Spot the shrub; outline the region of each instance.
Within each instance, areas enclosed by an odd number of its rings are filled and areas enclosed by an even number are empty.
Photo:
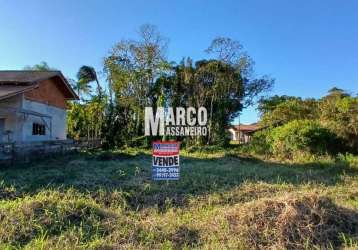
[[[337,158],[340,161],[345,163],[349,166],[354,167],[358,167],[358,157],[357,155],[349,154],[351,153],[348,153],[344,154],[339,154]]]
[[[323,125],[328,128],[336,134],[341,138],[345,140],[349,150],[354,153],[358,153],[358,114],[358,98],[354,97],[346,97],[342,98],[329,96],[331,97],[323,99],[320,105],[320,111],[321,113],[320,120]]]
[[[318,122],[310,120],[294,120],[282,126],[273,129],[270,138],[273,152],[276,156],[283,157],[292,158],[298,155],[308,155],[313,154],[320,155],[337,153],[342,146],[341,142],[337,139],[336,135],[329,130],[321,126]]]
[[[272,148],[270,142],[270,137],[272,130],[268,129],[266,129],[254,133],[252,137],[252,139],[249,145],[249,151],[255,154],[263,155],[267,155],[272,153]]]

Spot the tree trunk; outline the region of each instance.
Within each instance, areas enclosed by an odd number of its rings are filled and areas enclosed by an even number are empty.
[[[95,82],[96,80],[97,86],[99,99],[101,100],[102,98],[102,93],[100,85],[98,80],[96,76]]]
[[[214,95],[212,95],[210,106],[210,116],[209,127],[208,136],[208,140],[207,144],[210,144],[211,140],[211,135],[212,123],[213,107]]]

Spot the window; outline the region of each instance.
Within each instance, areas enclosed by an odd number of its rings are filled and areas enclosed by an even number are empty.
[[[36,123],[33,123],[33,127],[32,132],[33,135],[45,135],[46,133],[45,125]]]

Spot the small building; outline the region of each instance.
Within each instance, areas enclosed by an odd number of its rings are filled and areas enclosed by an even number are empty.
[[[253,123],[253,124],[246,125],[244,124],[232,125],[228,130],[230,134],[230,138],[232,141],[236,141],[240,143],[247,143],[251,140],[252,134],[256,131],[260,129],[259,125],[257,123]]]
[[[67,139],[66,121],[67,119],[67,101],[79,99],[76,94],[60,71],[0,71],[0,143],[9,142],[14,142],[19,143],[39,141],[63,140]]]

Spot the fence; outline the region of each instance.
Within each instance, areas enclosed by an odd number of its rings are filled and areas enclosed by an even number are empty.
[[[32,159],[39,158],[49,155],[54,154],[63,154],[67,152],[76,151],[80,150],[87,149],[97,148],[101,146],[101,139],[83,139],[79,140],[67,140],[45,141],[39,142],[17,143],[0,143],[0,163],[7,163],[17,161],[28,161]]]

